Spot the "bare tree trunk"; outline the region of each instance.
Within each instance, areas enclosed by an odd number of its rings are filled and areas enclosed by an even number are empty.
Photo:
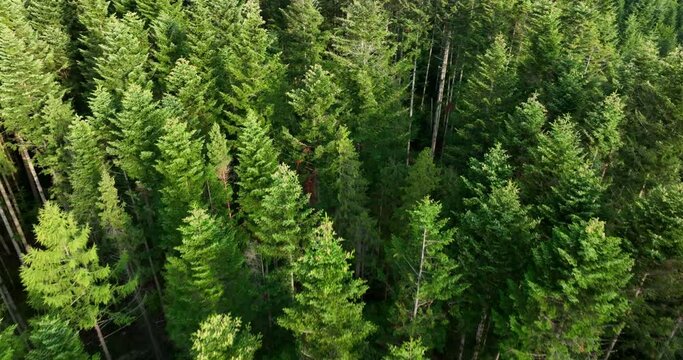
[[[440,118],[443,106],[444,91],[449,60],[450,42],[450,34],[444,29],[446,39],[445,40],[443,56],[439,81],[439,86],[437,96],[437,107],[432,131],[431,152],[433,159],[435,154],[438,135],[440,122]]]
[[[29,246],[27,240],[22,228],[21,223],[20,223],[16,213],[15,214],[14,208],[8,196],[4,183],[0,179],[0,192],[3,198],[13,223],[20,238],[25,248],[28,252]]]
[[[453,96],[455,85],[456,71],[457,69],[455,65],[460,57],[460,51],[458,51],[455,63],[452,60],[452,53],[451,56],[451,63],[450,67],[453,69],[449,83],[449,87],[447,93],[448,104],[453,104]],[[443,161],[444,152],[446,148],[448,131],[450,116],[452,111],[448,111],[445,116],[445,121],[443,133],[442,144],[442,150],[440,160]]]
[[[19,149],[23,160],[28,170],[30,177],[33,181],[35,189],[38,193],[41,204],[47,201],[42,187],[36,171],[32,160],[24,142],[22,138],[18,136],[18,140],[20,144]]]
[[[431,62],[433,52],[434,38],[434,34],[432,34],[432,38],[430,42],[430,47],[429,51],[427,67],[426,66],[425,80],[423,85],[421,102],[420,106],[421,110],[424,106],[424,101],[426,94],[427,84],[428,86],[429,73]]]
[[[425,258],[426,245],[427,237],[427,231],[425,228],[423,231],[423,235],[421,253],[419,268],[417,276],[416,290],[411,320],[415,320],[419,307],[419,302],[421,279],[423,274],[423,270]]]
[[[461,334],[460,341],[459,349],[458,360],[462,360],[464,353],[465,344],[466,336],[464,332]]]
[[[2,178],[4,182],[13,207],[15,212],[19,215],[20,212],[17,201],[16,202],[16,197],[13,190],[12,189],[10,182],[4,174],[3,173]]]
[[[413,63],[413,71],[411,85],[411,93],[409,113],[409,123],[407,144],[406,161],[406,165],[409,166],[410,151],[411,147],[411,143],[412,127],[414,111],[414,103],[416,82],[417,60],[417,56],[416,56]]]
[[[3,249],[5,249],[5,253],[9,255],[11,254],[11,250],[10,250],[4,237],[2,236],[0,236],[0,241],[2,244]],[[1,260],[1,255],[0,258]]]
[[[18,329],[22,332],[27,328],[26,324],[23,318],[20,313],[19,313],[15,303],[12,298],[11,294],[5,285],[3,280],[0,275],[0,295],[14,323],[17,324]]]
[[[100,327],[98,323],[96,321],[95,325],[95,329],[98,337],[98,339],[106,360],[112,360],[112,358],[110,354]]]
[[[477,360],[479,355],[480,350],[486,322],[488,318],[488,310],[485,309],[482,314],[482,317],[477,327],[476,335],[475,340],[475,345],[472,360]]]
[[[609,359],[618,340],[625,324],[621,323],[618,330],[615,334],[611,340],[603,360],[607,360]],[[650,274],[646,272],[643,276],[635,293],[635,299],[639,298],[643,290],[644,284]],[[629,312],[630,314],[630,309]]]
[[[18,243],[17,243],[15,234],[7,218],[4,208],[0,205],[0,216],[6,228],[8,234],[17,254],[18,258],[21,259],[23,255],[21,248]]]

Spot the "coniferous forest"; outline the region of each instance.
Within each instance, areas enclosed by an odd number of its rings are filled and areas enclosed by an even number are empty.
[[[683,359],[683,2],[674,0],[117,0],[0,0],[0,359],[198,359],[311,359],[596,360]]]

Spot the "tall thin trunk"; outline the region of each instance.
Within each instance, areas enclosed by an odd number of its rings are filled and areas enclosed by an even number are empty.
[[[476,360],[478,359],[484,333],[484,329],[488,318],[488,311],[486,308],[482,313],[482,317],[477,327],[475,339],[475,345],[472,360]]]
[[[21,223],[20,223],[16,213],[15,214],[14,208],[8,195],[5,187],[3,181],[0,180],[0,191],[13,223],[20,238],[25,248],[28,252],[29,246],[27,240],[22,228]]]
[[[100,327],[98,323],[96,321],[95,324],[95,328],[98,338],[99,341],[106,360],[112,360],[112,358],[110,354]]]
[[[464,332],[461,334],[460,341],[458,357],[458,360],[462,360],[464,353],[465,344],[466,336]]]
[[[13,207],[15,212],[19,215],[20,212],[17,201],[16,202],[16,197],[13,190],[12,191],[11,183],[3,173],[2,177],[2,181],[4,181],[9,196]]]
[[[290,277],[290,287],[292,298],[294,298],[295,292],[294,272],[292,268],[294,264],[294,260],[292,255],[290,253],[289,258],[289,265],[290,269],[289,273]]]
[[[18,329],[22,332],[27,328],[26,324],[23,318],[19,312],[13,299],[12,298],[11,294],[5,285],[3,280],[0,275],[0,295],[14,323],[17,324]]]
[[[18,258],[21,259],[23,255],[21,248],[18,243],[17,244],[16,237],[14,231],[7,218],[4,208],[0,205],[0,217],[2,221],[6,228],[8,234],[17,254]]]
[[[443,106],[443,101],[446,78],[449,62],[450,40],[450,35],[444,28],[445,38],[446,36],[440,75],[439,80],[439,86],[437,96],[437,106],[433,126],[432,133],[431,150],[432,158],[434,158],[439,130],[440,118]]]
[[[422,277],[425,258],[426,245],[427,239],[427,231],[425,228],[423,231],[423,235],[421,253],[419,268],[417,276],[416,290],[411,320],[414,320],[416,318],[419,307],[419,301],[421,281]]]
[[[416,56],[413,63],[413,69],[411,85],[411,93],[409,113],[409,123],[407,144],[406,161],[406,165],[409,166],[410,151],[411,147],[411,143],[412,127],[414,111],[414,103],[416,83],[417,60],[417,56]]]
[[[619,328],[613,337],[610,342],[604,357],[603,360],[608,360],[610,357],[623,329],[625,325],[623,322],[619,325]],[[643,276],[635,293],[635,299],[638,299],[642,293],[645,281],[646,281],[650,273],[645,273]],[[629,312],[630,314],[630,309]]]
[[[424,102],[426,94],[427,84],[428,86],[429,73],[431,62],[433,52],[434,40],[434,34],[432,34],[432,38],[430,42],[430,46],[429,50],[427,68],[426,66],[425,80],[423,85],[421,102],[420,106],[421,110],[424,106]]]
[[[11,250],[10,250],[4,237],[2,236],[0,236],[0,242],[2,245],[3,249],[4,249],[6,254],[11,254]]]
[[[15,284],[13,280],[12,279],[12,274],[10,273],[8,268],[4,260],[4,256],[0,256],[0,265],[2,266],[3,270],[6,275],[11,287],[14,288],[15,286]],[[0,240],[2,240],[4,246],[4,238],[0,237]]]
[[[453,104],[453,97],[455,85],[456,71],[457,69],[455,65],[460,57],[460,51],[458,51],[455,61],[451,60],[451,68],[453,69],[449,83],[449,87],[447,93],[448,104]],[[442,144],[442,149],[440,159],[442,162],[446,147],[448,131],[450,116],[452,112],[452,109],[445,114],[445,121],[443,133]],[[452,60],[452,53],[451,58]]]
[[[36,171],[32,160],[25,144],[22,138],[18,136],[18,140],[20,144],[19,148],[22,159],[23,160],[35,187],[36,192],[37,191],[39,199],[41,202],[41,204],[47,201],[41,184]]]

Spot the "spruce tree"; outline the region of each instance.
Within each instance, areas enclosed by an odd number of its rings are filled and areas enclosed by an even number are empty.
[[[508,115],[508,118],[504,122],[503,133],[500,138],[500,142],[510,155],[510,161],[514,166],[518,168],[529,161],[530,151],[538,145],[538,137],[547,121],[547,112],[545,107],[539,102],[537,94],[533,94],[527,101],[516,107],[513,113]]]
[[[296,300],[293,306],[284,310],[285,314],[277,320],[279,324],[294,333],[302,356],[313,358],[355,358],[359,356],[359,351],[364,344],[366,337],[374,331],[375,326],[363,319],[363,303],[359,301],[367,287],[362,280],[354,279],[348,265],[351,254],[345,253],[340,244],[341,240],[335,237],[330,220],[325,220],[316,231],[311,244],[304,255],[296,263],[294,267],[295,276],[301,283],[301,291],[295,296]]]
[[[420,339],[411,339],[402,343],[400,347],[392,345],[390,345],[389,354],[383,358],[386,360],[425,360],[426,358],[425,352],[427,351],[427,348],[422,345]]]
[[[282,10],[285,26],[282,32],[281,40],[283,52],[283,62],[288,65],[288,70],[289,78],[295,81],[301,80],[311,66],[316,65],[321,63],[323,54],[327,46],[329,36],[321,28],[325,20],[319,11],[317,1],[313,0],[293,0],[286,8]]]
[[[589,114],[586,119],[586,127],[584,130],[584,134],[587,144],[587,151],[594,166],[601,174],[604,177],[609,167],[614,163],[617,153],[623,144],[622,141],[620,128],[625,117],[623,100],[616,94],[612,94],[603,100],[599,105],[599,109]]]
[[[90,232],[89,227],[79,228],[72,214],[62,212],[55,204],[48,202],[40,211],[38,224],[35,229],[37,242],[45,249],[33,248],[24,258],[24,264],[21,268],[21,279],[28,292],[39,304],[56,313],[79,329],[96,329],[105,358],[110,359],[109,352],[99,326],[99,321],[106,306],[115,301],[117,295],[125,295],[126,289],[115,287],[107,282],[111,272],[109,268],[100,266],[96,246],[88,247],[88,240]]]
[[[202,209],[194,208],[184,220],[179,230],[182,236],[182,244],[175,248],[177,255],[168,257],[164,275],[166,282],[164,300],[168,334],[174,344],[184,351],[190,351],[192,344],[191,334],[198,330],[201,322],[210,314],[223,312],[244,313],[248,305],[249,289],[245,277],[244,261],[239,250],[232,225],[224,225]]]
[[[441,178],[441,170],[437,167],[432,158],[431,151],[427,148],[419,153],[415,162],[409,169],[402,192],[401,198],[404,210],[412,207],[426,196],[431,195],[439,186]]]
[[[78,69],[84,80],[81,86],[83,91],[88,93],[94,89],[94,85],[96,74],[96,66],[97,60],[102,54],[104,50],[102,46],[106,40],[106,31],[108,20],[108,13],[109,1],[105,0],[84,0],[76,2],[77,12],[77,19],[83,29],[78,38],[79,50],[82,58],[78,63]]]
[[[161,176],[160,190],[161,196],[161,207],[159,211],[160,220],[164,233],[163,245],[167,248],[172,248],[179,243],[177,227],[187,215],[192,205],[202,203],[203,187],[204,165],[202,156],[203,142],[194,138],[195,133],[187,128],[187,124],[172,118],[165,123],[165,134],[158,140],[159,156],[155,168]]]
[[[277,160],[278,154],[268,133],[269,127],[253,112],[249,112],[244,122],[244,127],[241,131],[238,141],[238,147],[236,172],[239,179],[238,203],[247,220],[253,224],[254,218],[261,209],[261,202],[267,189],[272,183],[272,174],[276,171],[278,164]]]
[[[48,46],[52,53],[52,58],[48,70],[52,72],[66,74],[71,64],[71,47],[68,30],[65,25],[70,19],[66,17],[69,4],[61,0],[35,0],[30,2],[26,6],[29,22],[40,40],[44,41]]]
[[[153,60],[154,76],[162,91],[166,91],[167,77],[174,68],[177,60],[189,56],[188,33],[188,23],[187,14],[183,11],[181,2],[171,5],[167,3],[160,10],[159,15],[151,19],[150,32],[154,40],[154,45],[152,49]]]
[[[227,141],[220,129],[219,123],[214,123],[209,133],[206,145],[207,149],[207,163],[205,176],[212,209],[218,214],[227,216],[229,218],[233,218],[233,191],[231,183],[231,165],[232,159]]]
[[[604,235],[604,222],[593,219],[586,221],[579,220],[567,226],[554,228],[553,237],[548,241],[540,243],[533,253],[534,271],[528,273],[523,295],[515,301],[519,313],[510,318],[511,338],[502,350],[511,352],[521,358],[529,358],[539,354],[551,358],[584,358],[599,351],[606,324],[615,321],[628,307],[622,292],[631,277],[630,270],[634,262],[621,248],[621,239]]]
[[[395,333],[398,338],[421,337],[425,347],[432,349],[440,349],[445,345],[448,303],[454,301],[463,288],[457,264],[446,252],[446,247],[453,242],[454,230],[445,228],[447,220],[440,218],[441,208],[440,203],[432,201],[429,197],[425,197],[410,210],[408,229],[403,237],[394,237],[391,244],[390,255],[396,278],[395,289],[395,302],[390,316],[395,328]]]
[[[72,329],[68,323],[56,316],[47,315],[31,321],[31,325],[32,329],[29,336],[29,340],[32,348],[26,355],[26,360],[40,360],[44,359],[67,360],[87,360],[91,357],[85,352],[83,344],[80,339],[77,332]]]
[[[218,360],[231,359],[250,360],[254,358],[254,354],[260,348],[261,342],[261,336],[251,334],[249,324],[246,324],[243,328],[241,319],[232,317],[228,314],[213,314],[206,318],[200,325],[199,329],[192,335],[193,339],[192,352],[196,360]]]
[[[81,224],[87,224],[94,228],[96,224],[97,216],[96,210],[92,205],[92,199],[98,197],[98,186],[100,179],[100,171],[104,161],[104,153],[98,144],[98,140],[96,130],[88,121],[78,120],[71,124],[69,138],[70,148],[72,155],[72,161],[69,175],[69,179],[72,191],[69,202],[74,218]]]

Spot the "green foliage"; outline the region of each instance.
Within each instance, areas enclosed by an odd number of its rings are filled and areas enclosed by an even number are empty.
[[[281,39],[283,51],[283,62],[288,65],[288,73],[290,78],[295,80],[300,80],[306,73],[311,66],[320,64],[324,52],[327,46],[328,38],[328,34],[321,29],[321,27],[325,20],[319,11],[317,1],[313,0],[295,0],[290,2],[286,9],[282,10],[285,25]]]
[[[174,344],[184,351],[189,351],[192,345],[191,334],[199,329],[200,324],[209,314],[223,312],[244,312],[249,290],[244,277],[243,259],[238,249],[235,232],[231,225],[224,225],[202,209],[194,208],[184,220],[179,230],[182,236],[182,244],[175,248],[177,255],[168,258],[165,269],[166,286],[164,300],[168,334]]]
[[[214,123],[209,132],[207,144],[207,155],[206,180],[212,209],[219,214],[223,214],[230,218],[233,216],[232,211],[231,204],[233,200],[233,190],[230,181],[232,156],[230,155],[227,141],[220,129],[218,124]]]
[[[187,129],[187,124],[172,118],[165,123],[165,134],[161,136],[157,144],[159,151],[159,157],[155,166],[161,177],[160,189],[161,199],[160,218],[165,237],[164,246],[171,248],[178,245],[177,226],[187,215],[192,205],[202,201],[204,168],[202,154],[203,142],[195,139],[193,131]]]
[[[0,331],[0,360],[10,360],[19,359],[22,353],[22,351],[25,345],[24,344],[20,337],[15,334],[16,325],[12,325],[6,327]]]
[[[29,337],[32,348],[26,355],[26,360],[40,360],[44,359],[67,360],[87,360],[91,358],[86,352],[77,332],[70,328],[69,323],[54,316],[47,315],[31,321],[31,331]]]
[[[402,192],[403,194],[401,198],[404,209],[412,208],[417,202],[421,200],[426,196],[430,195],[439,187],[441,172],[433,161],[430,149],[426,148],[419,153],[413,165],[409,169]]]
[[[78,120],[71,124],[69,138],[70,148],[72,155],[72,159],[69,175],[69,179],[72,191],[69,203],[74,217],[80,224],[87,224],[93,227],[96,225],[97,214],[95,209],[92,205],[92,199],[98,198],[98,183],[100,182],[101,168],[104,163],[104,153],[98,145],[98,141],[96,130],[88,121]]]
[[[221,314],[215,314],[210,316],[200,324],[199,328],[193,335],[193,340],[192,351],[196,360],[221,360],[225,359],[244,360],[250,360],[254,358],[254,354],[259,348],[261,344],[260,335],[251,335],[249,323],[243,328],[242,323],[240,318],[233,318],[229,314],[225,315]]]
[[[530,150],[534,148],[538,145],[538,137],[547,121],[547,112],[545,107],[538,101],[538,97],[535,93],[525,102],[516,107],[513,113],[508,115],[508,119],[504,121],[505,126],[500,141],[509,153],[511,158],[511,163],[518,167],[528,162],[530,155]]]
[[[110,275],[110,268],[100,266],[96,246],[88,247],[89,227],[79,228],[72,214],[63,212],[55,204],[48,202],[40,211],[38,224],[35,229],[36,240],[44,249],[32,248],[24,258],[24,264],[21,268],[21,279],[28,292],[41,304],[48,309],[57,313],[79,329],[90,329],[95,326],[106,305],[113,302],[116,289],[106,282]]]
[[[251,222],[255,221],[252,217],[260,211],[262,200],[267,188],[272,184],[272,174],[276,171],[278,164],[277,160],[278,154],[268,133],[269,127],[255,113],[249,112],[245,120],[243,128],[238,139],[238,152],[237,157],[239,162],[235,169],[239,179],[238,202],[242,211]]]
[[[577,221],[564,228],[555,228],[551,240],[542,243],[534,250],[533,257],[535,271],[528,276],[525,286],[528,298],[517,305],[520,314],[512,317],[510,323],[514,341],[510,343],[512,351],[520,358],[529,358],[537,353],[553,358],[581,358],[600,350],[600,338],[605,332],[605,325],[617,319],[628,307],[622,292],[631,277],[629,273],[634,261],[621,250],[621,239],[604,235],[604,222],[593,219],[587,222]]]
[[[455,300],[464,288],[456,262],[447,255],[446,248],[454,239],[454,230],[445,228],[448,220],[440,218],[441,204],[425,197],[410,210],[408,228],[405,237],[393,237],[390,253],[396,279],[395,291],[395,302],[391,317],[397,337],[414,338],[420,336],[425,346],[430,349],[441,348],[445,345],[448,303]]]
[[[406,341],[399,347],[391,345],[390,348],[390,353],[383,358],[386,360],[422,360],[426,359],[425,354],[427,348],[422,345],[420,339],[411,339],[410,341]]]
[[[153,55],[153,66],[155,76],[163,91],[166,89],[166,78],[174,68],[175,64],[177,60],[186,56],[189,54],[189,47],[187,43],[188,21],[187,16],[182,10],[180,1],[174,5],[166,5],[161,8],[158,16],[151,19],[150,31],[154,40]]]
[[[301,291],[295,295],[296,302],[293,306],[284,310],[285,314],[278,319],[278,323],[295,334],[299,347],[299,351],[302,356],[321,359],[326,358],[344,359],[357,357],[366,337],[374,331],[375,326],[363,319],[363,303],[358,301],[368,288],[362,280],[354,279],[348,265],[351,254],[345,253],[340,244],[341,240],[335,237],[331,222],[326,219],[316,231],[311,244],[304,255],[294,264],[294,273],[301,283]]]

